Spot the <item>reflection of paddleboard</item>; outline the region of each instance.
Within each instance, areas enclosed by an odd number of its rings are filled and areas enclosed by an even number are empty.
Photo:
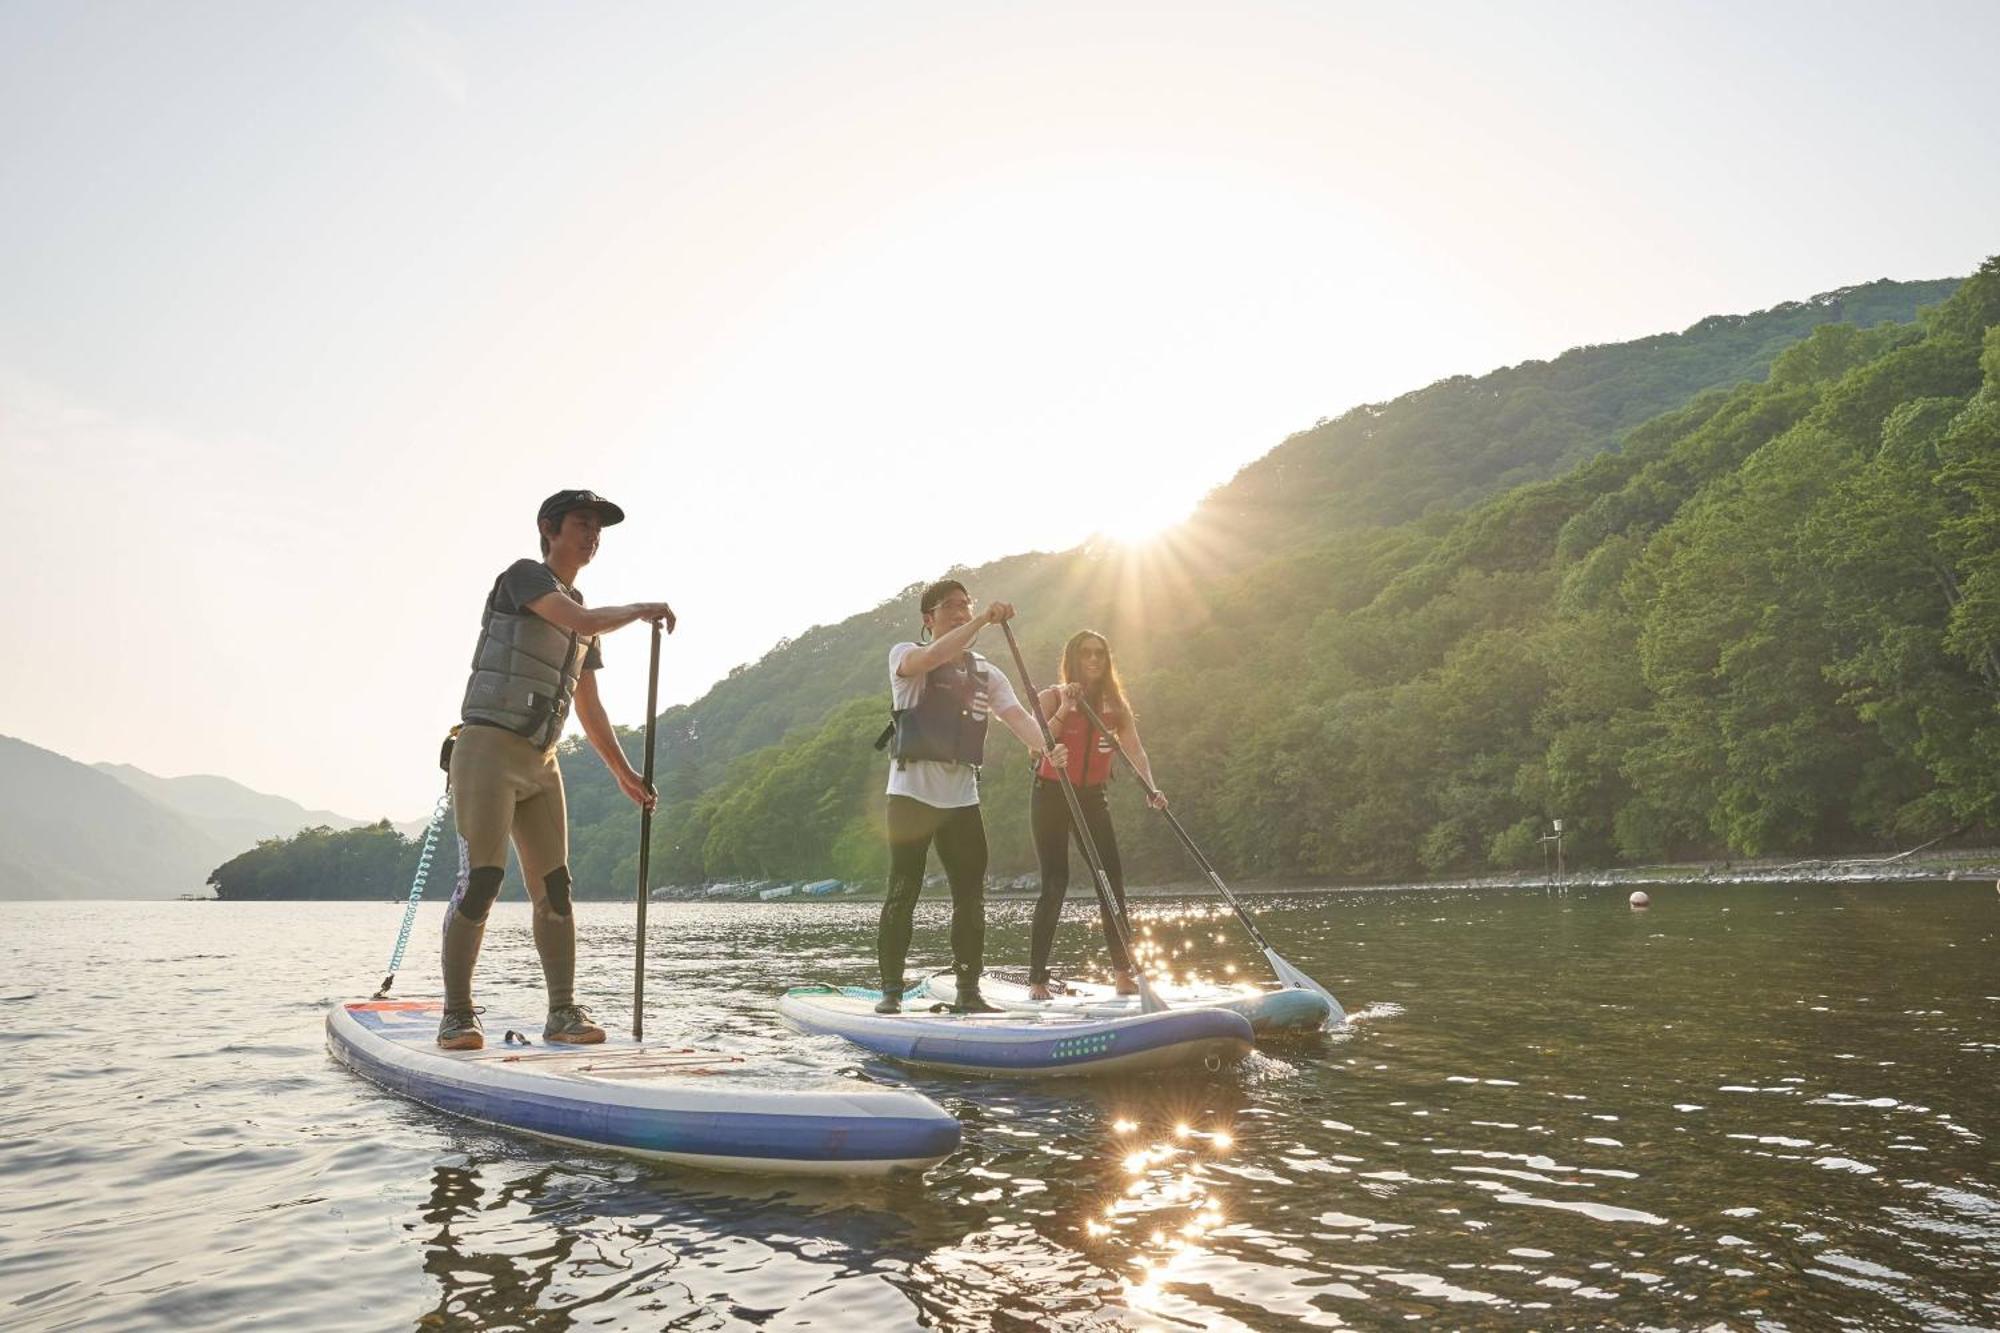
[[[1251,1024],[1240,1015],[1217,1009],[1173,1009],[1159,1013],[1107,1018],[1076,1014],[959,1014],[926,1012],[920,987],[905,997],[911,1011],[885,1016],[872,1011],[880,991],[819,985],[794,988],[779,1001],[780,1016],[800,1031],[837,1035],[867,1049],[905,1063],[949,1071],[997,1076],[1030,1077],[1141,1072],[1186,1066],[1220,1067],[1248,1055],[1252,1040]]]
[[[782,1081],[783,1068],[768,1061],[609,1038],[595,1047],[540,1044],[540,1025],[514,1020],[510,1025],[537,1038],[533,1045],[502,1044],[509,1022],[488,1020],[490,1046],[481,1051],[449,1052],[434,1045],[442,1008],[437,1001],[356,1001],[332,1007],[326,1021],[328,1045],[334,1057],[373,1082],[443,1112],[557,1141],[712,1169],[820,1175],[877,1175],[931,1167],[958,1148],[961,1130],[955,1118],[921,1094],[827,1076],[808,1086]]]
[[[1323,1026],[1331,1014],[1331,1006],[1316,992],[1294,987],[1238,988],[1215,985],[1163,986],[1155,981],[1156,992],[1171,1005],[1224,1009],[1244,1015],[1258,1037],[1314,1032]],[[1018,1013],[1050,1013],[1113,1017],[1139,1013],[1139,996],[1119,996],[1111,985],[1064,981],[1049,1002],[1029,1000],[1027,984],[988,973],[982,980],[982,992],[990,1004]],[[935,973],[925,982],[928,999],[949,1002],[957,993],[954,973]]]

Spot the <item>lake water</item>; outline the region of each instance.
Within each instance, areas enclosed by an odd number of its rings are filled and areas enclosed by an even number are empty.
[[[2000,895],[1985,884],[1662,889],[1640,914],[1616,891],[1303,894],[1254,900],[1277,948],[1332,987],[1358,1019],[1342,1036],[1261,1052],[1222,1076],[1022,1085],[910,1073],[779,1026],[770,999],[796,980],[870,981],[873,905],[656,905],[652,912],[649,1037],[795,1055],[921,1089],[962,1118],[964,1148],[921,1181],[816,1185],[675,1171],[468,1127],[382,1092],[330,1062],[321,1043],[324,1009],[379,982],[400,909],[386,904],[38,903],[0,906],[0,1327],[565,1328],[1282,1328],[1311,1326],[1879,1328],[2000,1326]],[[584,993],[608,1022],[629,1011],[631,907],[582,903]],[[1206,971],[1258,963],[1234,922],[1192,899],[1139,906],[1156,937]],[[523,905],[503,903],[488,934],[481,999],[533,999],[537,974]],[[434,994],[438,907],[426,905],[398,994]],[[1021,962],[1029,905],[993,904],[992,961]],[[914,958],[944,959],[944,906],[925,903]],[[1057,947],[1076,966],[1091,952],[1080,901]]]

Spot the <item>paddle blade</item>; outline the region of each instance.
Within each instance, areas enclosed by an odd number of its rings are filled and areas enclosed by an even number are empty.
[[[1163,1012],[1170,1007],[1159,995],[1144,972],[1135,967],[1133,974],[1138,988],[1140,1001],[1140,1011],[1147,1014]]]
[[[1265,949],[1264,955],[1283,984],[1288,987],[1303,989],[1319,994],[1327,1001],[1330,1007],[1329,1024],[1342,1026],[1346,1021],[1346,1014],[1342,1006],[1328,989],[1290,963],[1273,949]]]

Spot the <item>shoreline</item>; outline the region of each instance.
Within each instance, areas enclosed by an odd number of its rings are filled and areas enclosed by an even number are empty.
[[[1925,854],[1895,854],[1888,857],[1696,862],[1571,871],[1559,876],[1545,873],[1343,883],[1290,880],[1225,881],[1239,897],[1427,891],[1549,890],[1554,889],[1798,883],[1833,885],[1951,882],[2000,882],[2000,847]],[[1129,898],[1155,898],[1210,895],[1214,890],[1205,879],[1193,879],[1127,886]],[[1034,888],[1009,886],[987,888],[987,901],[1034,901],[1038,895]],[[772,901],[880,902],[885,895],[878,888],[824,899],[785,898]],[[759,901],[755,900],[654,897],[656,903]],[[925,884],[924,898],[948,896],[946,886]],[[1069,896],[1089,895],[1089,887],[1072,884]]]
[[[1230,883],[1231,890],[1244,897],[1424,891],[1491,891],[1629,887],[1653,889],[1687,885],[1743,885],[1789,883],[1836,885],[1967,882],[2000,884],[2000,847],[1918,855],[1907,854],[1878,857],[1671,863],[1636,867],[1576,870],[1557,876],[1548,873],[1474,876],[1441,879],[1332,883],[1321,881],[1250,879]],[[0,903],[55,902],[405,902],[405,898],[323,898],[226,899],[183,894],[170,897],[28,897],[0,899]],[[872,887],[863,891],[820,897],[789,895],[780,899],[679,897],[656,890],[651,901],[658,904],[771,902],[775,904],[881,902],[884,892]],[[1214,892],[1206,880],[1194,879],[1128,886],[1128,896],[1141,899],[1208,895]],[[1011,883],[987,888],[987,901],[1035,901],[1038,891]],[[629,896],[578,896],[578,902],[631,903]],[[923,898],[948,897],[945,885],[926,885]],[[1088,886],[1072,885],[1070,897],[1089,894]]]
[[[1922,859],[1899,857],[1881,858],[1766,860],[1746,862],[1694,862],[1618,868],[1575,870],[1559,876],[1547,873],[1477,876],[1432,880],[1398,881],[1327,885],[1254,881],[1230,885],[1238,894],[1304,892],[1376,892],[1429,890],[1482,890],[1638,887],[1795,883],[1838,885],[1844,884],[2000,881],[2000,849],[1981,848],[1959,853],[1933,854]],[[1195,886],[1206,892],[1208,884],[1198,881]]]

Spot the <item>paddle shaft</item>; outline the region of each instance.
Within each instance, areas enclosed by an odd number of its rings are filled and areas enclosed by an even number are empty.
[[[1228,888],[1215,868],[1170,809],[1158,807],[1190,856],[1232,908],[1259,948],[1266,952],[1275,952],[1237,896]],[[1149,799],[1158,797],[1158,791],[1125,750],[1115,734],[1085,699],[1079,697],[1076,701],[1094,727],[1105,735],[1116,752],[1140,782]]]
[[[638,855],[637,922],[635,942],[633,1036],[635,1041],[643,1039],[645,952],[649,898],[649,860],[652,813],[650,806],[642,806],[640,840]],[[651,632],[645,728],[643,779],[646,790],[652,793],[655,773],[655,738],[658,680],[662,629],[659,620],[651,622]]]
[[[1072,827],[1092,874],[1095,887],[1108,921],[1112,924],[1141,992],[1142,1009],[1149,1012],[1165,1008],[1138,964],[1131,935],[1112,890],[1100,856],[1086,826],[1080,801],[1065,769],[1057,768],[1057,775],[1072,821]],[[1053,750],[1056,743],[1011,624],[1003,621],[1001,625],[1046,749]]]

